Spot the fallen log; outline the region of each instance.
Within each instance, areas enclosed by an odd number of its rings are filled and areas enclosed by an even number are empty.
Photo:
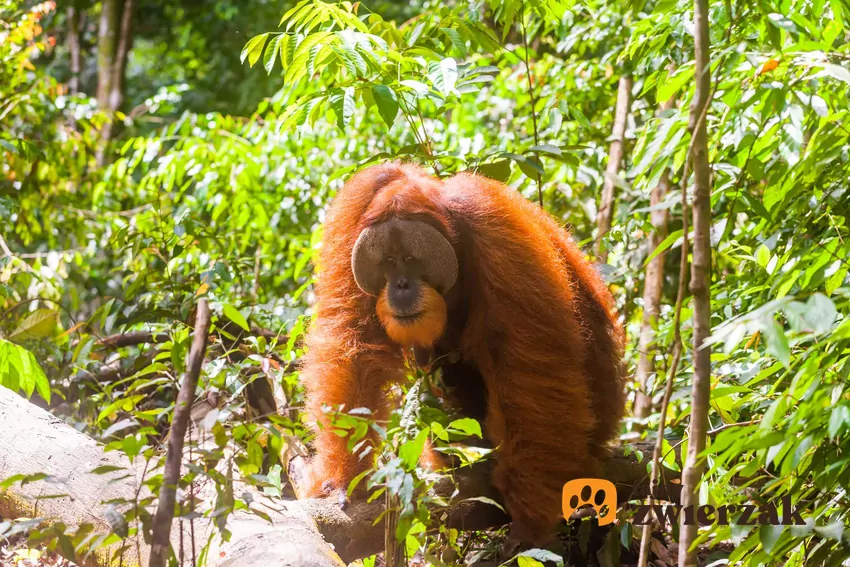
[[[14,476],[48,475],[45,479],[34,482],[13,484],[0,492],[0,517],[6,520],[20,518],[43,518],[48,523],[62,522],[72,531],[85,524],[92,525],[97,532],[110,533],[108,503],[148,498],[150,493],[142,483],[142,463],[133,464],[122,454],[115,452],[105,453],[98,443],[46,411],[32,404],[5,387],[0,387],[0,482]],[[208,555],[207,565],[214,567],[293,565],[320,567],[340,567],[344,564],[323,539],[309,515],[295,506],[292,510],[264,511],[272,520],[272,524],[249,512],[239,511],[228,518],[228,528],[233,534],[228,543],[214,544]],[[120,562],[125,567],[147,566],[150,549],[141,536],[128,538]],[[78,558],[82,567],[106,567],[120,564],[119,559],[112,557],[118,546],[98,550],[87,558]],[[214,531],[212,523],[196,519],[197,549],[201,548]],[[174,549],[179,549],[180,529],[175,525],[171,538]],[[109,466],[113,471],[94,475],[92,469]],[[190,534],[183,531],[184,546],[191,545]],[[264,504],[263,496],[254,494],[257,505]]]
[[[137,492],[142,500],[151,495],[142,484],[141,463],[132,464],[121,453],[105,453],[97,442],[7,389],[0,386],[0,482],[15,475],[47,474],[49,479],[23,484],[14,484],[0,494],[0,515],[5,519],[40,517],[49,522],[62,522],[72,530],[86,523],[105,533],[110,530],[107,511],[109,501],[135,501]],[[239,486],[233,494],[252,493],[251,509],[260,511],[262,515],[240,510],[228,518],[227,528],[233,534],[229,542],[219,544],[217,535],[208,554],[208,565],[215,567],[298,565],[317,567],[336,567],[383,550],[383,525],[375,522],[383,510],[381,501],[340,503],[338,498],[284,501],[270,499],[248,487]],[[468,496],[486,496],[499,501],[489,482],[491,463],[485,462],[455,471],[454,482],[447,478],[438,482],[434,490],[448,497],[458,486],[460,493],[453,500],[458,503],[445,510],[445,520],[449,525],[463,529],[484,529],[505,524],[508,519],[497,507],[477,501],[462,501]],[[651,452],[648,443],[612,449],[601,476],[615,483],[620,501],[642,498],[648,494],[649,484],[646,462]],[[121,563],[126,567],[146,566],[149,548],[140,536],[127,545]],[[119,564],[110,557],[114,547],[95,553],[80,565],[84,567],[102,567]],[[195,520],[196,544],[199,549],[216,530],[208,519]],[[678,488],[672,477],[658,487],[657,498],[676,501]],[[304,455],[295,453],[288,458],[290,471],[294,478],[305,464]],[[179,547],[180,531],[176,526],[170,538],[175,549]],[[92,469],[105,466],[117,468],[105,474],[91,474]],[[183,531],[184,546],[191,545],[190,533]],[[643,460],[638,459],[635,449],[643,451]]]

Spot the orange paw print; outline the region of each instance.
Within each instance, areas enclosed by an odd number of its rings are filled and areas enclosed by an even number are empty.
[[[562,499],[562,506],[564,517],[568,520],[573,513],[578,509],[585,506],[591,506],[596,512],[599,526],[603,526],[613,522],[616,516],[617,500],[616,489],[612,482],[602,479],[576,479],[566,483],[563,488]]]

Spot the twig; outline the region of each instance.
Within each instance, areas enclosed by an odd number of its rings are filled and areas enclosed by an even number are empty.
[[[193,340],[187,361],[187,369],[175,403],[158,506],[153,523],[152,543],[149,567],[164,567],[170,556],[170,535],[175,509],[176,489],[179,483],[184,439],[188,426],[196,389],[207,345],[210,323],[210,310],[206,298],[198,301]]]
[[[760,422],[760,420],[749,420],[751,421],[744,422],[732,423],[724,424],[708,431],[706,435],[715,435],[723,431],[731,428],[752,425],[756,424]]]
[[[534,87],[532,79],[532,73],[529,60],[529,51],[526,24],[525,21],[525,3],[523,0],[521,7],[520,21],[522,29],[522,36],[524,51],[524,62],[526,69],[526,74],[531,105],[531,113],[533,128],[533,133],[535,146],[539,146],[539,137],[536,113],[536,99],[534,93]],[[538,204],[543,209],[542,184],[542,179],[539,171],[535,171],[538,191]]]
[[[683,174],[681,195],[682,203],[683,233],[680,261],[680,269],[674,320],[674,339],[673,358],[667,374],[664,394],[661,406],[661,411],[655,446],[654,446],[648,503],[651,507],[654,503],[658,481],[668,406],[672,394],[674,378],[678,371],[683,346],[681,338],[681,313],[685,290],[685,284],[688,272],[688,215],[687,188],[688,169],[690,152],[690,148],[685,162]],[[649,545],[651,537],[651,524],[645,524],[642,530],[640,551],[638,567],[647,567],[649,555]]]

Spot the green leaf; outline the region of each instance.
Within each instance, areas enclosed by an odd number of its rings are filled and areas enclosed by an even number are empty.
[[[48,379],[32,353],[20,346],[0,338],[0,384],[14,391],[22,390],[28,397],[32,395],[33,391],[37,391],[42,398],[49,402],[51,397],[50,384]]]
[[[786,368],[790,366],[790,347],[786,336],[783,327],[771,319],[762,324],[762,332],[765,337],[767,345],[766,351],[775,356]]]
[[[759,528],[759,538],[762,544],[764,552],[768,554],[772,552],[776,543],[779,539],[785,527],[782,525],[764,525]]]
[[[25,318],[18,326],[8,337],[11,340],[18,341],[44,338],[52,335],[58,321],[58,314],[55,310],[47,309],[38,309]]]
[[[346,125],[350,122],[355,110],[354,87],[346,87],[333,93],[330,97],[330,106],[336,118],[338,127],[344,130]],[[306,253],[304,256],[309,257]]]
[[[648,265],[650,261],[669,248],[670,248],[675,241],[682,237],[682,230],[680,229],[669,234],[656,248],[647,258],[645,261],[644,266]]]
[[[466,502],[475,501],[491,505],[495,507],[504,512],[505,510],[503,506],[494,500],[487,497],[479,496],[477,497],[471,497],[463,499],[462,502]]]
[[[103,465],[93,469],[88,472],[91,474],[100,475],[118,471],[121,470],[125,470],[125,468],[120,466],[110,465]]]
[[[425,84],[419,81],[415,80],[408,79],[400,81],[400,84],[407,87],[411,89],[415,92],[417,96],[427,95],[429,91],[429,87]]]
[[[666,80],[659,81],[656,93],[656,102],[660,104],[668,101],[673,98],[684,85],[690,82],[694,74],[694,64],[688,64],[680,67],[674,72],[672,76],[668,76]]]
[[[844,67],[838,65],[832,64],[822,64],[823,70],[825,74],[829,76],[840,80],[850,85],[850,72]]]
[[[843,404],[831,409],[828,430],[830,438],[834,438],[842,431],[844,427],[850,420],[850,408]]]
[[[466,43],[458,31],[452,28],[439,28],[439,30],[445,34],[463,59],[467,56],[467,48]]]
[[[492,179],[503,182],[507,182],[511,174],[510,160],[500,160],[495,162],[478,165],[475,171],[479,174]]]
[[[549,144],[542,144],[531,147],[529,151],[548,154],[559,157],[563,155],[561,150],[556,146]]]
[[[392,127],[399,109],[397,98],[395,92],[389,87],[385,85],[375,85],[371,90],[380,114],[383,120],[388,127]]]
[[[246,58],[247,58],[251,67],[253,67],[262,55],[265,44],[267,39],[270,34],[268,32],[254,37],[246,44],[241,53],[240,58],[240,62],[244,64]]]
[[[400,446],[398,454],[405,466],[406,470],[412,470],[417,465],[429,435],[429,431],[427,428],[420,431],[415,438],[404,443]]]
[[[232,305],[228,304],[223,304],[222,309],[223,315],[238,325],[247,332],[250,328],[246,318]]]
[[[266,47],[263,59],[264,67],[267,73],[270,74],[274,66],[280,46],[282,40],[286,38],[287,36],[283,34],[276,34]]]
[[[571,116],[583,127],[587,129],[592,129],[592,126],[590,122],[581,110],[581,109],[576,106],[568,106],[568,111]]]
[[[829,539],[832,539],[840,542],[842,539],[844,528],[843,524],[840,520],[822,527],[815,527],[813,531]]]
[[[559,555],[551,551],[537,548],[533,548],[522,552],[516,555],[517,560],[523,565],[521,561],[523,559],[532,560],[536,563],[527,564],[527,565],[538,564],[544,562],[553,562],[557,564],[563,564],[563,558]]]
[[[831,331],[834,327],[838,312],[832,300],[824,294],[816,293],[809,298],[806,303],[806,310],[804,316],[806,321],[815,333],[819,334]]]
[[[446,97],[450,95],[454,88],[458,77],[457,63],[452,57],[441,60],[437,66],[432,66],[429,73],[436,88]]]
[[[462,432],[469,436],[475,436],[482,437],[482,434],[480,424],[474,418],[463,418],[452,421],[448,427]]]
[[[755,257],[757,262],[762,268],[766,268],[770,260],[771,256],[770,252],[766,245],[762,244],[757,248]]]

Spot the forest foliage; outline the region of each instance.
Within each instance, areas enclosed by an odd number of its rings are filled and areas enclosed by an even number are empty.
[[[281,449],[288,435],[310,441],[299,412],[303,396],[296,367],[309,321],[314,257],[327,203],[349,174],[371,163],[392,159],[416,161],[442,177],[467,169],[504,181],[556,217],[590,255],[606,250],[600,269],[614,292],[629,338],[630,398],[646,393],[646,407],[623,423],[621,440],[654,439],[662,409],[667,413],[661,452],[665,468],[678,472],[687,452],[693,358],[693,307],[688,290],[676,311],[683,226],[692,194],[688,115],[694,92],[693,4],[683,0],[531,0],[394,3],[220,1],[176,3],[123,1],[133,23],[120,106],[98,101],[98,17],[113,0],[69,6],[0,0],[0,381],[131,458],[158,460],[189,346],[195,302],[205,296],[213,309],[213,337],[198,392],[214,393],[215,409],[201,422],[221,446],[235,446],[238,470],[268,491],[281,494]],[[711,91],[705,114],[711,175],[711,364],[710,427],[699,499],[712,505],[791,498],[803,511],[806,526],[714,525],[698,532],[707,558],[751,565],[833,565],[850,558],[850,229],[850,32],[847,0],[724,0],[709,3]],[[370,426],[381,429],[384,456],[369,485],[399,499],[398,537],[434,564],[487,552],[493,535],[471,540],[441,525],[426,492],[432,479],[416,466],[426,438],[438,444],[480,432],[478,424],[418,408],[415,379],[405,407],[389,423],[375,424],[357,414],[343,417],[361,437]],[[249,399],[257,380],[282,391],[288,407],[270,416]],[[613,564],[641,535],[623,520],[601,560]],[[667,406],[661,404],[677,331],[685,345]],[[184,485],[205,474],[227,489],[212,460],[184,473]],[[612,195],[610,230],[600,234],[598,220],[606,181]],[[615,108],[622,91],[627,95],[623,140],[616,140]],[[613,172],[606,172],[611,141],[622,143],[623,161]],[[109,338],[135,331],[151,333],[151,341],[120,344]],[[660,272],[657,298],[645,289],[648,265]],[[130,506],[126,516],[139,515],[149,525],[149,511]],[[14,532],[14,522],[3,522],[0,536]],[[162,477],[154,473],[146,481],[155,491]]]

